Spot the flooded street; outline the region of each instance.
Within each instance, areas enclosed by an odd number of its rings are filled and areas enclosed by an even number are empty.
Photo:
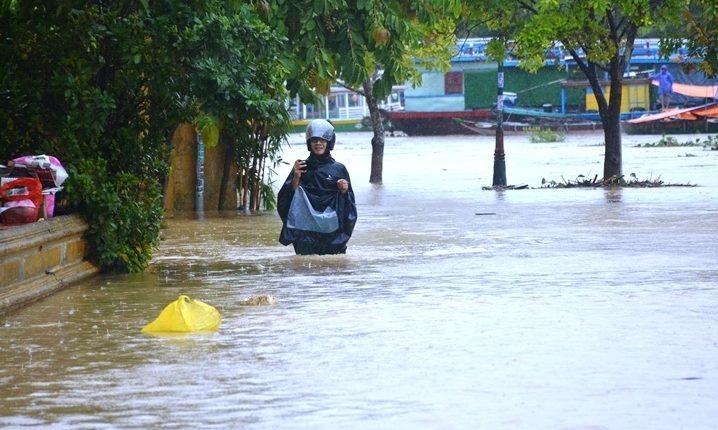
[[[0,428],[85,429],[211,428],[224,429],[412,429],[715,430],[718,416],[718,152],[701,147],[646,148],[635,145],[656,142],[661,136],[624,136],[623,174],[675,184],[698,184],[694,187],[602,189],[539,189],[542,182],[603,174],[603,134],[570,135],[561,143],[530,143],[527,136],[506,136],[507,183],[529,185],[532,189],[488,191],[493,175],[493,136],[387,137],[382,187],[369,184],[370,133],[339,133],[333,156],[350,170],[360,216],[346,256],[301,257],[276,242],[281,224],[277,213],[180,216],[168,220],[162,243],[147,273],[101,277],[66,290],[0,320]],[[156,338],[139,331],[181,293],[218,308],[224,319],[218,333]],[[285,159],[306,158],[306,148],[299,134],[291,136]],[[240,300],[259,294],[271,294],[279,302],[269,306],[242,306]],[[276,186],[283,181],[290,168],[279,166]],[[679,142],[706,136],[676,136]]]

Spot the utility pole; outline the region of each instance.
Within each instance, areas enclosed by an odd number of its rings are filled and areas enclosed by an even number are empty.
[[[505,161],[503,123],[503,119],[504,99],[503,94],[504,82],[503,57],[498,62],[497,85],[497,109],[496,132],[494,159],[493,186],[507,186]]]
[[[196,172],[195,199],[195,211],[201,215],[204,211],[204,207],[203,203],[204,197],[204,176],[205,146],[201,132],[197,129],[196,136],[197,149]]]

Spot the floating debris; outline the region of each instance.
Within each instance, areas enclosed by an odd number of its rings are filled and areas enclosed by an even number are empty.
[[[500,186],[502,185],[486,186],[482,187],[483,190],[494,190],[498,191],[507,190],[518,190],[527,189],[529,188],[528,184],[519,184],[515,185],[510,185]]]
[[[240,300],[239,304],[245,306],[256,306],[273,305],[277,303],[277,301],[274,297],[270,295],[265,294],[263,295],[252,296],[242,300]]]
[[[553,180],[548,181],[543,177],[541,188],[564,188],[591,187],[595,188],[602,187],[606,188],[615,187],[649,188],[658,187],[694,187],[697,185],[689,184],[676,184],[666,183],[659,178],[646,180],[639,180],[634,172],[630,174],[631,180],[626,180],[623,175],[619,176],[615,176],[605,179],[599,179],[597,174],[591,179],[583,175],[579,175],[575,181],[567,180],[562,177],[562,182],[558,182]]]

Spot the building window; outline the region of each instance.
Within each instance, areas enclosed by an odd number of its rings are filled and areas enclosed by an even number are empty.
[[[449,72],[445,74],[445,95],[454,94],[463,94],[463,72]]]

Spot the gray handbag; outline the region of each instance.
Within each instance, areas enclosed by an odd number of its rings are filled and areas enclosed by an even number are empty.
[[[306,193],[300,185],[295,191],[290,206],[287,219],[287,227],[292,229],[322,233],[331,233],[335,231],[339,228],[339,223],[336,211],[329,206],[322,212],[315,210],[312,206]]]

